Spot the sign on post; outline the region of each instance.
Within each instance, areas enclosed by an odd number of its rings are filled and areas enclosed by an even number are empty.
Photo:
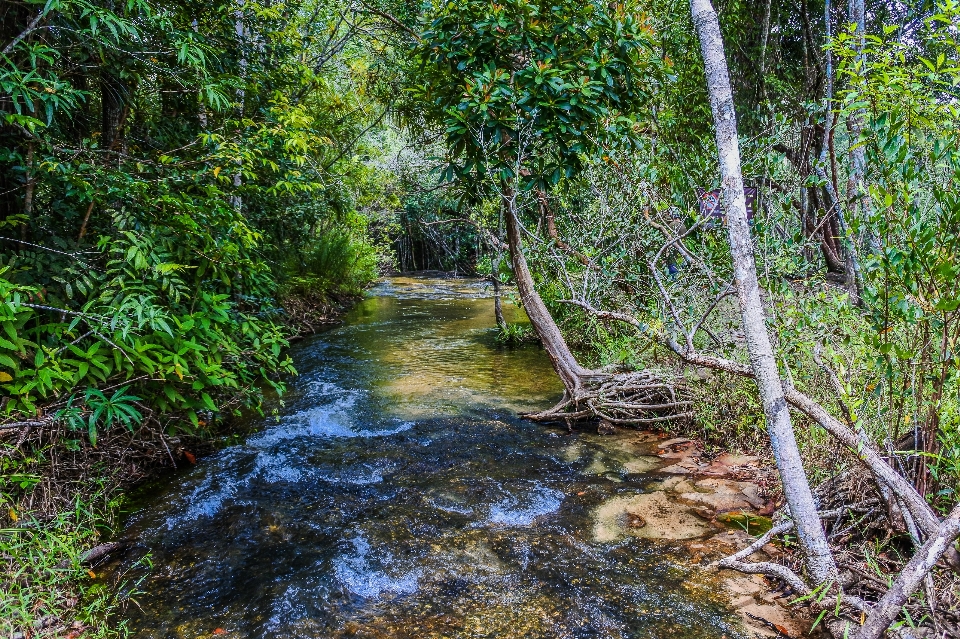
[[[726,214],[721,203],[721,189],[715,189],[707,191],[702,189],[698,189],[700,216],[709,220],[704,225],[709,228],[714,228],[721,225],[726,225]],[[754,216],[755,204],[758,192],[756,187],[744,187],[744,191],[746,198],[746,206],[748,222],[752,222]]]

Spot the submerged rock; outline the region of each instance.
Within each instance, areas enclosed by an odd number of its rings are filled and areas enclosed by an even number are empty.
[[[691,512],[686,506],[670,499],[663,491],[624,497],[620,496],[610,499],[599,506],[593,513],[593,537],[598,542],[612,542],[625,535],[631,535],[647,539],[684,540],[701,537],[713,531],[713,527]],[[644,526],[630,526],[631,518],[638,518],[646,522]]]
[[[610,435],[615,434],[616,430],[615,425],[608,420],[604,419],[599,422],[598,426],[597,431],[599,435]]]

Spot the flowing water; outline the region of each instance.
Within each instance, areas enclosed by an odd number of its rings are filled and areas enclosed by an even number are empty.
[[[257,433],[152,488],[121,534],[137,541],[105,574],[122,588],[140,582],[124,615],[135,637],[413,637],[730,638],[744,636],[713,585],[695,569],[679,544],[627,535],[596,535],[596,513],[602,504],[644,493],[656,479],[642,462],[619,460],[606,439],[520,421],[516,412],[549,406],[562,392],[544,353],[536,345],[505,349],[494,342],[492,298],[479,282],[393,278],[381,284],[345,318],[344,325],[300,343],[292,353],[300,372],[276,418],[267,419]],[[136,561],[149,553],[150,570]]]

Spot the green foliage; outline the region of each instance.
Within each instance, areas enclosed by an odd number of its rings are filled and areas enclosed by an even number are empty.
[[[516,346],[526,342],[536,341],[537,337],[529,323],[508,323],[503,326],[498,327],[495,339],[497,343],[508,346]]]
[[[426,106],[425,118],[444,130],[448,155],[444,177],[479,184],[490,178],[503,183],[518,178],[526,188],[544,188],[579,169],[582,154],[604,155],[604,146],[629,144],[643,127],[638,119],[660,77],[659,57],[651,54],[656,43],[652,29],[632,5],[565,0],[544,6],[527,0],[510,0],[502,4],[476,0],[434,3],[424,18],[425,29],[417,49],[418,83],[414,93]],[[518,162],[524,169],[518,176]]]
[[[958,501],[960,486],[960,407],[957,402],[949,402],[940,415],[939,448],[937,453],[929,454],[931,471],[939,487],[938,491],[935,497],[939,505],[954,504]],[[945,506],[940,510],[947,511]]]
[[[867,37],[863,56],[857,56],[855,34],[843,33],[834,47],[840,62],[840,71],[847,80],[841,113],[866,120],[862,138],[850,142],[866,150],[869,189],[861,203],[864,212],[852,220],[853,233],[870,239],[863,265],[864,278],[862,350],[870,365],[869,396],[855,401],[883,407],[885,435],[895,441],[906,433],[927,461],[943,498],[953,501],[954,486],[960,481],[955,456],[960,365],[956,345],[960,339],[960,200],[954,190],[960,175],[960,113],[951,99],[943,99],[960,83],[960,46],[952,27],[960,13],[960,7],[950,1],[937,4],[934,13],[921,22],[908,44],[893,26]]]
[[[283,390],[283,377],[296,372],[284,351],[293,322],[280,305],[295,288],[304,294],[356,294],[375,276],[383,247],[370,239],[368,220],[399,205],[389,170],[381,167],[384,86],[394,79],[377,63],[378,49],[357,37],[370,20],[355,8],[334,0],[295,3],[221,0],[203,4],[190,1],[23,0],[4,4],[0,26],[0,241],[0,423],[30,424],[27,440],[10,439],[0,456],[0,498],[12,527],[0,532],[3,579],[0,585],[0,634],[32,633],[32,622],[48,613],[93,624],[84,636],[114,636],[105,616],[118,604],[107,586],[91,582],[78,556],[97,541],[97,527],[113,514],[84,507],[98,490],[108,502],[133,470],[88,461],[111,458],[113,441],[144,437],[156,443],[158,430],[203,435],[210,423],[245,408],[259,411],[264,393]],[[51,460],[74,456],[68,472]]]
[[[108,429],[115,424],[121,424],[132,432],[135,424],[140,422],[142,415],[132,404],[141,398],[126,394],[127,386],[115,391],[109,399],[101,390],[94,388],[89,388],[85,391],[83,403],[89,411],[89,415],[84,415],[80,409],[73,406],[74,396],[67,403],[67,407],[60,412],[61,417],[65,419],[69,427],[74,430],[86,430],[92,446],[96,446],[98,426]]]
[[[281,375],[292,373],[277,295],[298,286],[355,294],[376,276],[379,249],[368,240],[363,207],[374,209],[387,203],[384,172],[369,165],[377,151],[363,135],[380,121],[370,116],[370,54],[346,28],[337,3],[318,0],[302,5],[217,2],[201,11],[192,4],[135,0],[119,5],[73,0],[33,5],[15,5],[5,16],[3,42],[13,44],[0,65],[0,383],[2,417],[16,421],[47,413],[84,428],[93,444],[97,429],[119,424],[131,429],[147,414],[177,413],[186,417],[180,426],[191,431],[220,412],[259,405],[263,387],[282,390]],[[336,55],[347,64],[327,64]]]
[[[378,253],[363,232],[339,227],[322,234],[311,244],[303,248],[294,262],[289,266],[290,278],[286,284],[287,294],[296,293],[310,294],[321,293],[331,293],[343,295],[357,295],[378,275]]]

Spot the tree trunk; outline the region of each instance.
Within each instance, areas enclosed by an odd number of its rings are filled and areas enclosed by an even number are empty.
[[[808,571],[817,583],[826,583],[837,580],[837,569],[829,548],[803,467],[779,373],[766,327],[747,217],[734,106],[722,39],[717,16],[709,0],[691,0],[691,13],[701,45],[711,106],[715,125],[724,201],[736,284],[751,363],[763,403],[771,445],[780,473],[786,499],[794,520]]]
[[[846,283],[851,304],[859,306],[861,294],[861,280],[856,247],[845,223],[843,206],[837,192],[832,168],[828,176],[828,167],[832,166],[834,159],[831,152],[833,124],[833,73],[831,44],[832,40],[831,0],[825,0],[824,11],[824,20],[827,48],[825,52],[825,88],[823,141],[819,161],[817,165],[817,174],[820,180],[824,182],[829,206],[828,215],[832,215],[831,224],[835,218],[837,225],[835,233],[844,248],[845,265],[844,266]]]
[[[33,207],[35,188],[34,167],[33,169],[36,144],[33,140],[27,144],[27,151],[25,161],[25,189],[23,201],[23,211],[25,219],[21,224],[20,232],[21,240],[27,240],[32,223]]]
[[[124,116],[127,93],[127,88],[121,79],[108,69],[102,69],[101,74],[101,97],[102,115],[101,148],[112,150],[117,148],[121,141]]]
[[[505,321],[502,308],[501,293],[500,266],[502,259],[502,252],[498,249],[496,255],[493,259],[491,269],[491,275],[494,288],[494,302],[495,318],[498,329],[504,331],[507,325]]]
[[[850,142],[849,154],[850,164],[847,186],[847,206],[851,216],[857,220],[861,226],[861,231],[858,235],[861,241],[865,236],[870,252],[880,251],[880,240],[869,225],[870,197],[865,183],[866,159],[865,147],[860,144],[864,117],[864,109],[857,109],[848,115],[847,124]],[[848,0],[848,22],[856,25],[856,41],[857,59],[862,73],[865,60],[863,52],[865,39],[865,11],[864,0]]]
[[[238,8],[234,11],[235,23],[235,30],[240,56],[238,63],[241,83],[246,83],[248,63],[245,54],[249,35],[245,27],[242,4],[238,3]],[[234,193],[229,198],[230,205],[239,211],[242,207],[242,197],[239,193],[243,183],[241,162],[238,160],[239,167],[233,176]],[[237,91],[238,113],[238,119],[242,122],[245,109],[245,89],[243,84]]]
[[[516,216],[515,203],[516,193],[506,189],[502,198],[504,208],[509,248],[515,279],[523,306],[552,363],[554,368],[561,379],[570,398],[575,399],[580,395],[586,381],[596,376],[593,372],[582,367],[576,360],[566,343],[560,331],[536,290],[523,253],[518,221]]]

